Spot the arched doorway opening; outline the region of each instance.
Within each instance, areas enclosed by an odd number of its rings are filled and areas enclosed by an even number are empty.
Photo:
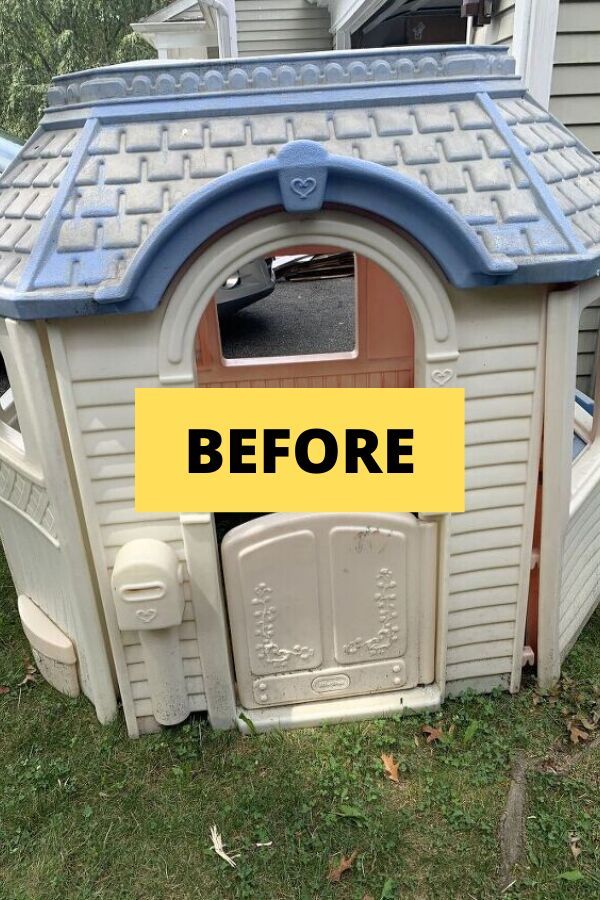
[[[409,309],[397,284],[383,268],[363,255],[344,251],[337,247],[316,245],[278,247],[267,260],[259,258],[240,271],[231,272],[208,306],[198,326],[196,345],[197,385],[203,387],[412,387],[414,383],[414,333]],[[230,528],[257,517],[260,513],[216,514],[215,521],[219,542]],[[260,276],[269,285],[261,291]],[[260,299],[249,303],[257,293]]]
[[[389,513],[264,514],[226,530],[221,547],[216,539],[214,514],[182,516],[188,563],[198,590],[199,615],[205,602],[207,622],[213,616],[216,626],[200,639],[208,656],[223,660],[231,648],[234,672],[232,685],[238,709],[248,710],[257,727],[287,726],[389,712],[407,705],[426,709],[439,702],[444,661],[439,638],[446,614],[445,575],[446,516]],[[424,256],[404,238],[373,221],[354,213],[324,210],[313,215],[293,216],[279,212],[241,225],[196,254],[173,285],[165,303],[159,345],[160,380],[165,385],[217,388],[221,386],[443,386],[453,382],[457,355],[453,312],[443,282]],[[350,297],[350,340],[338,345],[291,348],[282,355],[274,336],[259,354],[237,353],[224,336],[214,296],[248,264],[281,256],[322,256],[333,251],[351,254],[354,283],[342,304]],[[304,298],[307,316],[323,302],[313,284]],[[205,568],[209,559],[223,570],[225,593]],[[259,302],[274,310],[278,300],[270,295]],[[222,651],[213,637],[218,632]]]

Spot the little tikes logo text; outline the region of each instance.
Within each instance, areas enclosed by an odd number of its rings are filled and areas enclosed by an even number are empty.
[[[328,388],[142,388],[135,391],[135,491],[137,512],[380,511],[458,512],[464,510],[464,390],[458,389]]]

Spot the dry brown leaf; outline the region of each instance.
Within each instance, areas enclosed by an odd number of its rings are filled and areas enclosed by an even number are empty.
[[[581,741],[586,741],[590,740],[590,735],[586,732],[577,727],[575,723],[571,722],[568,726],[569,733],[571,742],[576,745]]]
[[[582,851],[579,845],[580,839],[578,835],[571,833],[569,837],[569,843],[570,849],[574,859],[577,860],[580,855],[581,855]]]
[[[374,900],[373,896],[365,894],[362,899],[363,900]]]
[[[339,883],[343,874],[351,869],[358,854],[358,850],[354,850],[350,856],[351,857],[342,856],[341,860],[338,866],[332,868],[328,875],[328,880],[333,883]]]
[[[427,735],[426,739],[428,744],[434,742],[438,740],[443,736],[443,732],[441,728],[435,728],[434,726],[426,725],[421,725],[421,732]]]
[[[597,723],[591,721],[584,717],[580,719],[582,726],[588,731],[595,731],[598,727]]]
[[[10,692],[10,688],[8,686],[4,685],[0,685],[0,695],[8,694]]]
[[[37,670],[35,666],[29,660],[25,660],[25,676],[21,682],[19,682],[19,686],[23,686],[29,683],[35,683],[37,674]]]
[[[386,776],[394,783],[399,784],[400,781],[399,776],[398,765],[391,754],[382,753],[381,756]]]

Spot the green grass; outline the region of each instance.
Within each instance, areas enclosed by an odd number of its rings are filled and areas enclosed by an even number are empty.
[[[446,703],[440,714],[244,738],[236,733],[214,733],[200,720],[134,742],[128,739],[121,721],[106,729],[97,724],[88,701],[64,699],[41,681],[21,686],[28,650],[17,623],[13,588],[3,560],[0,572],[0,682],[12,689],[0,697],[0,897],[15,900],[23,898],[181,898],[274,900],[436,898],[497,898],[497,827],[508,789],[511,760],[520,749],[536,762],[529,776],[527,857],[507,898],[591,898],[600,895],[598,864],[600,759],[589,751],[562,776],[554,770],[579,750],[569,743],[566,725],[569,715],[593,716],[600,699],[600,616],[594,617],[569,660],[560,695],[540,701],[530,685],[517,696],[470,697]],[[233,870],[210,849],[209,828],[216,823],[229,850],[240,852]],[[358,850],[352,870],[336,885],[326,879],[332,864]],[[380,753],[392,753],[400,765],[401,786],[384,779]],[[428,746],[419,730],[425,722],[442,727],[445,738]],[[569,850],[569,835],[577,834],[582,852],[576,861]],[[575,871],[579,880],[566,880],[560,876]]]

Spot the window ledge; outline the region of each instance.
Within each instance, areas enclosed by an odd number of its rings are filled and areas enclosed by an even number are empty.
[[[16,470],[30,480],[41,486],[45,484],[42,472],[26,458],[25,451],[8,439],[0,432],[0,461],[4,462]]]

